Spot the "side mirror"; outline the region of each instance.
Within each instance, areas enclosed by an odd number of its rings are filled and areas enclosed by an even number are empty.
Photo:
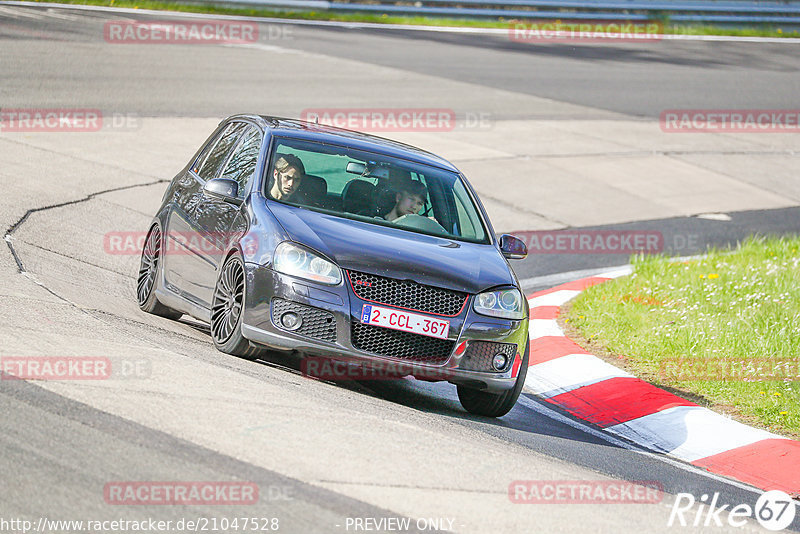
[[[509,234],[503,234],[500,238],[500,249],[503,256],[509,259],[525,259],[528,253],[527,247],[524,241],[517,237]]]
[[[238,184],[235,180],[224,178],[215,178],[210,180],[204,185],[203,192],[206,197],[212,198],[239,205],[243,203],[242,199],[238,198]]]

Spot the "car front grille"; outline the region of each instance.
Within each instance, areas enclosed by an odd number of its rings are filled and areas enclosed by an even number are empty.
[[[355,348],[372,354],[400,359],[411,362],[435,365],[444,364],[448,359],[453,349],[454,341],[430,337],[417,334],[369,325],[354,321],[352,325],[352,343]]]
[[[507,370],[513,361],[517,351],[517,345],[515,344],[490,342],[486,341],[469,341],[466,349],[459,366],[461,369],[468,370],[488,372],[503,372]],[[492,362],[493,358],[498,352],[507,355],[508,361],[504,369],[498,371],[493,368]]]
[[[336,343],[336,322],[334,316],[330,313],[315,307],[305,305],[284,299],[277,298],[273,298],[272,303],[272,320],[274,325],[283,330],[289,331],[281,325],[280,318],[282,314],[290,311],[296,313],[302,317],[302,323],[299,329],[291,331],[297,334],[332,343]]]
[[[456,316],[461,311],[468,296],[466,293],[420,284],[413,281],[390,278],[354,271],[347,271],[354,293],[361,299],[380,304],[445,316]]]

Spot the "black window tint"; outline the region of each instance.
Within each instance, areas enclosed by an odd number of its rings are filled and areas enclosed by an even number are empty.
[[[233,179],[239,183],[239,196],[243,198],[247,189],[248,184],[254,173],[256,166],[262,140],[260,131],[256,127],[251,127],[244,135],[242,140],[238,145],[228,162],[222,175],[223,178]]]
[[[218,176],[218,172],[225,161],[232,148],[246,126],[244,123],[238,122],[228,126],[204,162],[198,174],[203,180],[209,180]]]

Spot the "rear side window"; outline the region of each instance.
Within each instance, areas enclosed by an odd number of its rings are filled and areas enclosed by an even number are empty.
[[[222,166],[236,142],[240,137],[247,125],[241,122],[233,122],[224,131],[214,146],[210,151],[201,165],[198,174],[203,180],[209,180],[218,177]]]
[[[255,171],[258,157],[260,151],[262,139],[260,131],[255,127],[251,126],[244,135],[241,141],[237,146],[227,164],[222,174],[223,178],[231,179],[237,181],[239,185],[239,197],[243,198]]]
[[[192,164],[191,171],[196,174],[198,173],[203,163],[207,158],[209,153],[224,132],[224,130],[215,134],[206,144],[203,148],[201,153],[197,157]]]

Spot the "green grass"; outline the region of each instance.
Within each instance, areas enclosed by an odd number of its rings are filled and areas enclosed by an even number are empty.
[[[637,376],[708,403],[719,410],[789,435],[800,436],[800,270],[800,237],[750,238],[734,251],[712,251],[702,259],[678,262],[662,257],[636,257],[633,275],[593,287],[581,294],[566,312],[566,323],[591,349],[611,358]],[[725,375],[727,380],[712,379]]]
[[[683,35],[722,35],[746,37],[767,37],[790,38],[800,38],[800,33],[796,30],[784,30],[779,27],[766,25],[749,28],[726,28],[710,25],[667,25],[665,33]]]
[[[410,16],[400,16],[384,14],[300,11],[223,6],[152,0],[53,0],[55,3],[172,11],[290,19],[353,22],[362,22],[432,26],[470,27],[507,29],[511,23],[525,23],[525,20],[500,18],[488,20],[436,17]],[[800,31],[785,31],[777,25],[760,25],[748,28],[730,28],[711,25],[682,25],[666,23],[664,27],[664,33],[684,35],[722,35],[772,37],[800,37]],[[530,18],[535,21],[535,14]]]

